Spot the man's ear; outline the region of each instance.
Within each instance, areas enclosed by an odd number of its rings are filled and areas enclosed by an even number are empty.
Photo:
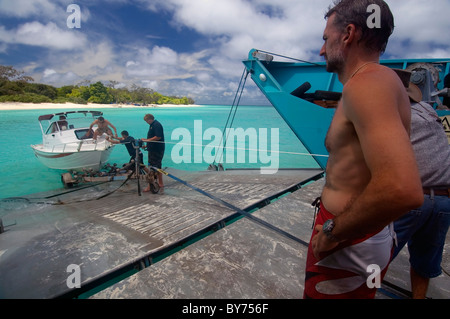
[[[357,41],[359,41],[360,37],[361,37],[360,32],[356,27],[354,24],[349,24],[345,29],[343,37],[343,40],[346,45],[349,45],[356,40]]]

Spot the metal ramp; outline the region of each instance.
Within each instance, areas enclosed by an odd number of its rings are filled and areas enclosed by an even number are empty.
[[[144,194],[138,197],[136,181],[130,181],[117,190],[121,182],[106,183],[78,190],[33,195],[26,198],[14,198],[0,201],[0,214],[6,231],[0,235],[0,298],[147,298],[280,299],[302,299],[306,245],[290,239],[239,214],[175,181],[165,178],[166,195]],[[311,234],[313,218],[311,203],[320,193],[323,186],[323,172],[318,170],[281,170],[275,175],[260,175],[259,171],[189,172],[170,169],[169,172],[206,191],[245,210],[307,243]],[[409,298],[409,255],[404,249],[391,265],[376,299]],[[445,273],[430,282],[429,298],[450,298],[449,258],[450,236],[448,234],[442,266]],[[69,288],[67,267],[72,264],[79,265],[81,272],[81,288]],[[99,200],[95,198],[114,192]]]
[[[201,299],[205,298],[220,299],[274,299],[281,298],[285,299],[302,298],[304,275],[304,268],[307,247],[247,219],[243,218],[163,260],[119,283],[97,294],[92,298],[174,298]],[[323,183],[318,181],[292,193],[255,212],[254,215],[287,231],[306,242],[310,239],[313,216],[312,202],[320,192]],[[300,219],[298,212],[303,212]]]
[[[167,298],[200,299],[209,298],[216,299],[298,299],[303,297],[304,271],[307,250],[306,246],[282,236],[247,219],[243,219],[224,228],[171,256],[95,295],[91,298],[152,298],[156,299]],[[306,186],[257,211],[253,214],[293,234],[308,243],[311,235],[313,219],[313,211],[310,203],[320,194],[323,184],[323,179]],[[410,298],[409,262],[407,250],[403,249],[390,266],[381,287],[376,294],[376,299],[397,299]],[[448,252],[450,248],[450,235],[448,235],[442,265],[444,273],[440,276],[431,280],[427,297],[437,299],[450,299],[450,285]]]
[[[165,181],[166,187],[165,196],[146,193],[139,197],[137,193],[137,182],[132,180],[119,188],[121,181],[99,184],[84,188],[32,195],[27,197],[5,199],[0,202],[0,214],[6,231],[0,235],[0,298],[44,298],[89,296],[93,289],[99,289],[122,276],[128,276],[148,266],[190,243],[219,229],[227,223],[241,217],[238,213],[166,177]],[[258,170],[233,170],[221,172],[188,172],[169,169],[171,173],[208,192],[247,211],[266,205],[273,199],[298,189],[304,184],[321,177],[323,172],[319,170],[280,170],[276,175],[261,175]],[[71,265],[78,265],[81,270],[81,288],[69,288],[67,282],[71,273],[66,270]],[[107,197],[98,198],[110,193]]]

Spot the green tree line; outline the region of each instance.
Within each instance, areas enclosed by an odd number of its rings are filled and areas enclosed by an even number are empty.
[[[0,102],[48,103],[63,103],[68,102],[80,104],[94,103],[101,104],[109,104],[113,103],[122,104],[136,104],[140,105],[155,104],[167,104],[186,105],[196,103],[193,99],[187,97],[165,96],[151,89],[140,87],[134,84],[129,88],[114,88],[118,83],[114,81],[110,81],[107,86],[100,82],[63,86],[58,88],[48,85],[34,82],[33,78],[24,75],[24,72],[15,70],[12,66],[4,66],[0,65]]]

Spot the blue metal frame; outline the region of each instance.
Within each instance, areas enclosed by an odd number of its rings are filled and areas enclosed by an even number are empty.
[[[328,152],[325,147],[325,138],[334,114],[334,109],[324,108],[303,99],[290,95],[292,91],[305,82],[309,82],[311,86],[310,93],[317,90],[341,92],[343,87],[335,74],[326,72],[326,62],[321,62],[312,64],[304,63],[279,62],[259,60],[254,54],[258,50],[252,49],[249,53],[249,58],[243,62],[253,81],[268,99],[305,147],[312,155],[321,168],[325,170],[328,157]],[[443,65],[440,75],[440,79],[444,79],[444,74],[448,74],[450,70],[450,59],[406,59],[404,60],[382,60],[381,63],[391,68],[406,69],[409,65],[420,62],[433,63],[439,63]],[[450,114],[450,111],[438,111],[439,116]],[[438,84],[438,89],[443,89],[442,81]]]

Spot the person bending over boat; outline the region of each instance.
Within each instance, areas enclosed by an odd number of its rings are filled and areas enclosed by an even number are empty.
[[[400,79],[394,71],[379,64],[380,56],[384,51],[394,27],[394,19],[387,4],[380,0],[343,0],[335,2],[326,15],[327,22],[323,35],[324,44],[320,51],[326,62],[327,71],[337,73],[340,82],[344,85],[342,94],[325,140],[329,155],[326,170],[326,180],[321,195],[320,207],[309,246],[306,264],[304,298],[374,298],[378,285],[382,280],[390,260],[393,244],[392,222],[412,209],[419,207],[424,202],[420,178],[409,136],[411,110],[406,90]],[[374,4],[379,7],[379,27],[370,27],[368,23],[371,13],[368,7]]]
[[[99,117],[99,118],[92,122],[89,128],[89,132],[95,124],[97,127],[93,135],[93,139],[96,140],[98,136],[100,136],[105,133],[108,135],[113,136],[112,132],[111,127],[113,128],[115,133],[114,137],[118,137],[116,128],[115,127],[112,123],[102,117]]]
[[[160,122],[156,120],[152,114],[146,114],[143,120],[149,124],[149,130],[147,134],[147,139],[142,139],[142,141],[147,143],[147,147],[148,155],[149,166],[156,167],[162,169],[162,160],[164,156],[165,149],[164,136],[164,131],[163,127]],[[160,189],[159,193],[162,194],[164,193],[164,185],[163,180],[162,173],[158,172],[158,181]],[[150,185],[143,191],[148,193],[150,190]]]
[[[121,137],[109,137],[105,138],[113,144],[124,144],[130,156],[130,161],[128,162],[134,161],[136,158],[135,140],[134,137],[130,136],[128,132],[128,131],[125,130],[121,132]],[[143,159],[143,154],[139,148],[138,151],[139,157],[139,162],[144,164]]]

